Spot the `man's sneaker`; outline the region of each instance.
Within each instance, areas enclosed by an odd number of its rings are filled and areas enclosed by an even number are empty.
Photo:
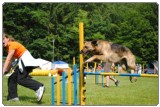
[[[119,81],[117,80],[115,83],[116,87],[117,86],[119,85]]]
[[[36,91],[37,101],[40,102],[43,96],[45,89],[45,87],[44,86],[40,86],[38,90]]]
[[[13,102],[19,101],[19,98],[17,97],[7,100],[10,101],[15,101]]]

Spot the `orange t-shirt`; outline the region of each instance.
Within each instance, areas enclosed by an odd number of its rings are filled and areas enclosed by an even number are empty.
[[[9,42],[7,49],[7,51],[11,50],[15,50],[14,57],[16,58],[20,58],[25,51],[27,50],[23,45],[19,43],[14,41],[15,42]]]

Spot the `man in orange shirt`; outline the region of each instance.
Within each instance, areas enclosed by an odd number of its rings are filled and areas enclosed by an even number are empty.
[[[7,100],[12,101],[19,101],[18,95],[17,92],[17,82],[18,84],[33,90],[36,92],[37,99],[38,103],[42,99],[45,88],[44,88],[43,84],[30,78],[28,78],[30,71],[31,73],[33,69],[39,66],[36,62],[35,60],[27,49],[21,44],[15,41],[14,40],[13,38],[9,38],[6,34],[3,34],[3,45],[6,49],[8,53],[6,60],[3,67],[3,75],[7,74],[11,68],[11,65],[14,60],[14,59],[18,59],[18,65],[14,70],[14,71],[10,77],[8,79],[8,93]]]

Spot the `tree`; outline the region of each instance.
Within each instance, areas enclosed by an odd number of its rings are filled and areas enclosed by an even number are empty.
[[[52,61],[53,57],[53,40],[55,40],[54,52],[55,60],[64,60],[69,63],[72,63],[72,59],[75,55],[78,60],[79,54],[79,22],[84,22],[84,30],[85,40],[104,39],[116,43],[123,45],[131,49],[132,52],[136,55],[137,63],[155,61],[153,60],[158,60],[158,5],[155,3],[5,3],[3,6],[3,26],[8,34],[12,35],[17,40],[18,40],[26,46],[36,58],[40,57]]]

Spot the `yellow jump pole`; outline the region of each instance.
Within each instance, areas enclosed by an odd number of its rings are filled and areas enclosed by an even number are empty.
[[[73,67],[75,64],[75,57],[73,57]]]
[[[94,63],[94,72],[96,72],[96,69],[97,65],[96,67],[97,63],[95,61]],[[95,83],[97,83],[98,79],[99,79],[97,75],[95,75]]]
[[[57,105],[60,105],[60,77],[58,73],[57,78]]]
[[[89,72],[88,63],[86,63],[86,71]]]
[[[94,72],[96,72],[97,64],[98,63],[94,62]]]
[[[71,74],[71,69],[68,69],[68,74],[67,72],[68,76],[68,105],[71,105],[72,101],[71,103],[71,77],[72,79]]]
[[[79,98],[80,102],[79,100],[80,104],[81,105],[85,105],[85,101],[84,90],[85,90],[84,83],[84,75],[83,70],[84,72],[83,67],[84,59],[82,54],[80,54],[80,81],[79,88],[80,100]],[[80,51],[83,49],[84,45],[84,31],[83,24],[81,21],[79,24],[79,47]]]

